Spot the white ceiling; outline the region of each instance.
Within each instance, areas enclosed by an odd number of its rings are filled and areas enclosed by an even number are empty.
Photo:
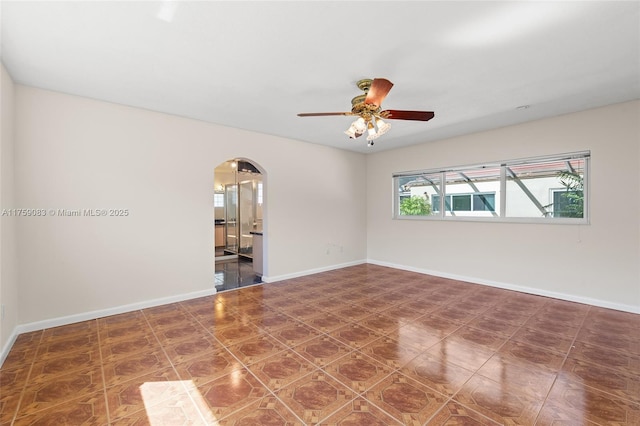
[[[371,152],[425,142],[640,98],[640,1],[501,2],[335,1],[253,1],[103,1],[1,1],[2,61],[17,83],[173,114],[274,135],[361,152]],[[391,121],[393,128],[369,149],[364,138],[350,140],[344,133],[353,117],[296,117],[297,112],[349,111],[351,98],[362,93],[354,84],[358,79],[384,77],[395,83],[382,108],[435,111],[435,118],[428,122]]]

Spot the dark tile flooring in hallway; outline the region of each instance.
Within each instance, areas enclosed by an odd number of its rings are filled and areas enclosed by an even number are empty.
[[[236,259],[223,260],[215,262],[215,287],[218,292],[261,283],[262,281],[261,277],[256,275],[253,268],[253,264],[251,260],[240,257]]]
[[[20,335],[0,371],[0,423],[19,425],[44,424],[68,425],[445,425],[640,425],[640,315],[472,284],[373,265],[360,265],[289,280],[240,288],[211,296]]]

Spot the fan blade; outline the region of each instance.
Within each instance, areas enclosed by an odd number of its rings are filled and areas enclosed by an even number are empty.
[[[353,113],[349,112],[327,112],[323,113],[302,113],[296,114],[301,117],[322,116],[344,116],[353,115]]]
[[[365,99],[365,104],[370,104],[374,105],[381,106],[382,102],[389,92],[393,86],[393,83],[386,79],[376,78],[372,82],[369,90]]]
[[[420,121],[428,121],[434,117],[434,112],[428,111],[415,111],[393,110],[386,110],[381,112],[381,116],[385,117],[389,119],[411,120]]]

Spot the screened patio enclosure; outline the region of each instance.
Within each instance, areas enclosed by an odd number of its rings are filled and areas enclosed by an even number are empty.
[[[396,191],[396,217],[407,216],[427,216],[435,218],[459,217],[480,218],[503,218],[586,219],[586,183],[589,155],[582,153],[560,158],[534,159],[509,162],[451,168],[447,170],[401,173],[394,175]],[[425,203],[420,210],[412,210],[404,207],[410,204]]]

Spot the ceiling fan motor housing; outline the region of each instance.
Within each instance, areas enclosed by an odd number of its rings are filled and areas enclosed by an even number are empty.
[[[356,83],[357,87],[365,92],[365,96],[369,90],[371,86],[373,80],[371,79],[361,79]]]

